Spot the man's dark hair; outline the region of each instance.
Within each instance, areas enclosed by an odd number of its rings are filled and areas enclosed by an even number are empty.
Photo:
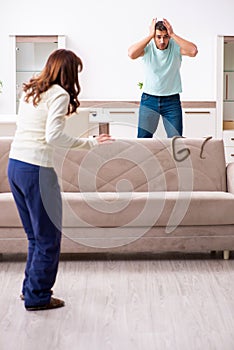
[[[166,31],[167,31],[167,29],[163,23],[163,21],[158,21],[157,23],[156,21],[155,30]]]

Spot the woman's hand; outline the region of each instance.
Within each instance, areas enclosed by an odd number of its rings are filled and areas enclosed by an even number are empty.
[[[99,144],[110,142],[115,140],[108,134],[100,134],[100,135],[96,137],[96,140],[98,141],[98,145]]]

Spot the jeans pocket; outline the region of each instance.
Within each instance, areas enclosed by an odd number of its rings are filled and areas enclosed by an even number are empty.
[[[141,97],[141,102],[145,102],[149,100],[151,96],[145,93],[143,93]]]

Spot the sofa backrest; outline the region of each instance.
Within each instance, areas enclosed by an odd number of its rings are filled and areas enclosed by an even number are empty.
[[[88,151],[75,149],[67,151],[58,150],[55,154],[54,160],[56,170],[60,179],[61,186],[61,190],[67,192],[90,192],[97,191],[101,192],[154,191],[226,191],[226,167],[223,141],[216,139],[191,139],[176,137],[172,139],[127,139],[117,140],[109,144],[105,144],[99,145]]]
[[[198,139],[175,138],[171,139],[129,139],[117,140],[110,144],[102,144],[90,150],[75,149],[67,151],[63,150],[56,151],[54,159],[55,167],[59,177],[62,191],[69,192],[83,191],[88,192],[98,191],[105,192],[119,191],[123,192],[130,191],[191,191],[226,191],[226,168],[223,141],[215,139]],[[7,176],[7,168],[10,145],[13,139],[0,137],[0,192],[10,192]]]
[[[0,137],[0,192],[10,192],[10,187],[8,181],[7,172],[8,162],[10,147],[12,140],[12,138],[4,137]]]

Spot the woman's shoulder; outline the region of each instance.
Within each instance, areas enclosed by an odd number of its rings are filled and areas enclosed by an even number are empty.
[[[62,99],[67,102],[68,101],[70,100],[70,97],[67,91],[59,85],[57,84],[53,84],[47,91],[42,94],[41,98],[41,102],[50,103],[51,103],[58,98]]]
[[[65,95],[69,95],[67,91],[59,85],[57,84],[53,84],[47,91],[48,96],[55,95],[59,95],[63,94]]]

